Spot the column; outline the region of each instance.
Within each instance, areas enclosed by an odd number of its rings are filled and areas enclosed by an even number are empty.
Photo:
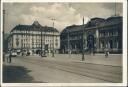
[[[101,46],[102,49],[102,43],[101,45],[99,41],[99,30],[97,28],[96,33],[96,51],[99,51],[100,47],[100,44]]]

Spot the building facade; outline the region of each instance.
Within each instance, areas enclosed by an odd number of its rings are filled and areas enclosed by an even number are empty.
[[[121,53],[122,51],[122,30],[123,32],[122,23],[122,17],[118,16],[119,17],[115,16],[114,17],[110,17],[106,19],[100,18],[92,18],[87,24],[81,25],[74,25],[66,27],[61,33],[60,37],[61,39],[61,53],[68,53],[70,50],[73,53],[81,53],[84,49],[84,52],[105,52],[103,51],[107,50],[111,53]]]
[[[18,25],[11,30],[10,35],[8,39],[8,45],[9,49],[21,50],[25,50],[30,51],[33,53],[34,53],[40,50],[46,50],[48,52],[52,52],[54,50],[56,53],[60,48],[60,34],[58,30],[52,27],[44,26],[43,26],[38,23],[38,21],[33,21],[35,22],[31,25]]]

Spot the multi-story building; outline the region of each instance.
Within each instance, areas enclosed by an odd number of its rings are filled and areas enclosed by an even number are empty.
[[[73,52],[78,53],[82,52],[84,49],[84,51],[97,52],[104,52],[106,49],[110,51],[108,52],[115,53],[121,53],[122,51],[122,30],[123,32],[122,23],[122,17],[118,16],[114,16],[106,19],[100,18],[92,18],[87,24],[81,25],[74,25],[66,27],[61,33],[60,37],[61,41],[61,51],[62,53],[66,53],[70,51],[69,50],[73,53]]]
[[[31,25],[18,25],[11,30],[10,35],[8,39],[8,43],[9,49],[21,50],[25,50],[29,51],[34,52],[41,50],[47,50],[47,52],[50,52],[54,50],[56,53],[60,48],[60,35],[58,30],[52,27],[44,26],[41,25],[37,22],[39,21],[33,21],[35,22]]]

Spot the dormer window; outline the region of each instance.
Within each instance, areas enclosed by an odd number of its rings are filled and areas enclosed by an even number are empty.
[[[38,21],[34,21],[33,25],[39,26],[40,25]]]

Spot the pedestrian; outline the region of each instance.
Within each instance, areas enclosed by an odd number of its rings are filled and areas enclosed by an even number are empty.
[[[10,63],[11,63],[11,52],[10,52],[7,58],[7,62]]]
[[[72,54],[72,52],[73,51],[69,50],[69,53]]]
[[[95,51],[93,51],[93,56],[95,56]]]
[[[5,56],[7,60],[8,63],[9,59],[9,52],[7,52],[6,56]]]
[[[105,51],[105,57],[108,58],[109,52],[107,48]]]
[[[109,51],[107,51],[107,55],[109,56]]]
[[[24,56],[24,53],[22,51],[22,56]]]

